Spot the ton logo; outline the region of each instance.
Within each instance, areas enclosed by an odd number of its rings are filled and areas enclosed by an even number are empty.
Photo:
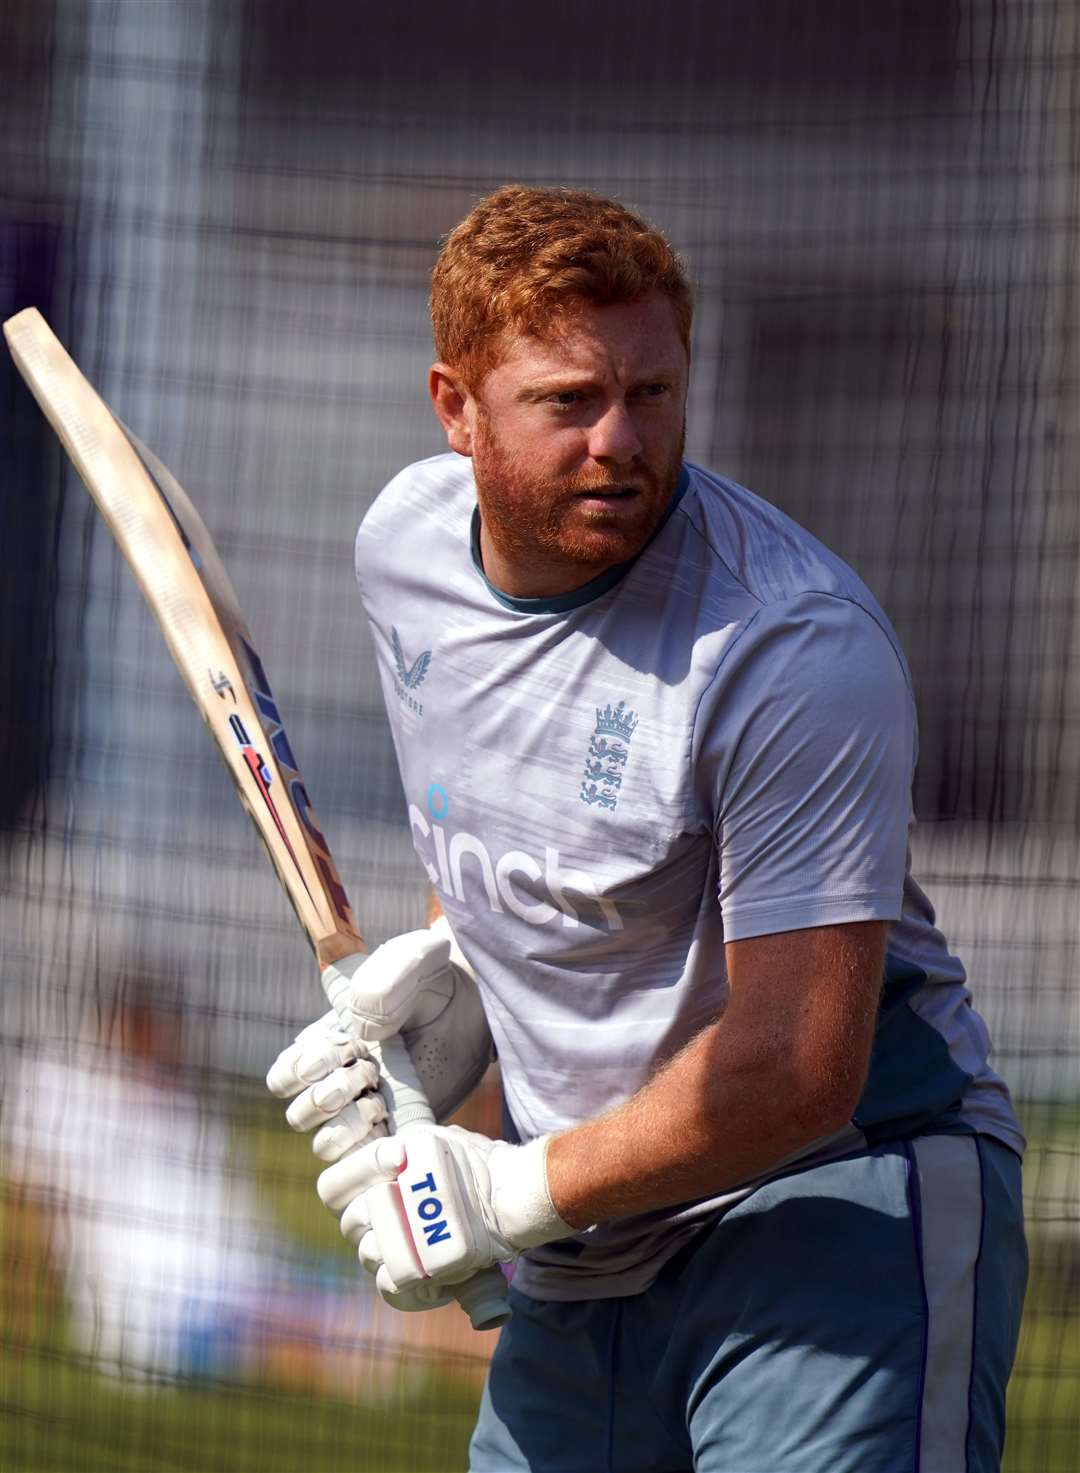
[[[423,1178],[410,1184],[410,1192],[415,1193],[429,1193],[416,1202],[412,1202],[412,1207],[421,1220],[421,1225],[429,1247],[451,1239],[452,1235],[447,1227],[442,1202],[436,1194],[438,1189],[432,1172],[428,1172]]]

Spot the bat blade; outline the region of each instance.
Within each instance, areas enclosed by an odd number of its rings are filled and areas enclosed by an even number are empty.
[[[205,524],[179,484],[157,457],[111,413],[35,308],[27,308],[4,323],[4,333],[15,364],[54,429],[134,573],[184,681],[221,754],[323,972],[332,963],[365,950],[363,939],[318,823],[265,672],[230,581]],[[414,1119],[434,1119],[404,1045],[392,1038],[382,1044],[383,1083],[391,1098]],[[509,1319],[505,1283],[498,1268],[481,1272],[455,1291],[476,1329],[495,1328]]]
[[[15,363],[57,434],[127,560],[162,631],[178,669],[227,766],[321,967],[363,949],[361,934],[315,815],[264,669],[227,574],[202,519],[172,474],[111,412],[79,370],[36,309],[29,308],[9,320],[3,328]]]

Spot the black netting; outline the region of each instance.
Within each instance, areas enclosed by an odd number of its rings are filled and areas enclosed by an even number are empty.
[[[373,494],[400,465],[442,447],[425,398],[427,282],[437,242],[479,194],[503,181],[573,184],[615,194],[659,223],[684,253],[698,285],[689,453],[777,502],[854,564],[886,607],[910,653],[921,704],[917,865],[992,1029],[1032,1140],[1027,1186],[1034,1278],[1011,1404],[1010,1469],[1074,1469],[1080,1440],[1080,1102],[1080,780],[1080,497],[1077,490],[1077,13],[1054,0],[953,3],[554,1],[536,11],[488,0],[384,6],[275,0],[8,0],[0,9],[0,309],[39,304],[114,410],[176,471],[207,519],[256,633],[328,837],[372,941],[420,922],[425,906],[351,570],[351,537]],[[0,1461],[6,1468],[447,1469],[461,1465],[486,1347],[450,1313],[402,1324],[373,1304],[310,1193],[313,1165],[257,1082],[284,1039],[321,1006],[309,956],[125,566],[4,357],[0,370],[3,575],[0,598],[3,1047]],[[148,1188],[167,1168],[178,1203],[163,1219]],[[165,1092],[137,1064],[154,1057],[173,1070]],[[193,1257],[210,1285],[192,1294]]]

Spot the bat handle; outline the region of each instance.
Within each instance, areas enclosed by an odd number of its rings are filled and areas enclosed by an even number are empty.
[[[393,1135],[420,1125],[435,1123],[435,1117],[421,1087],[406,1046],[398,1034],[372,1046],[372,1053],[378,1056],[388,1111],[388,1125]],[[491,1265],[454,1288],[454,1294],[476,1331],[499,1328],[511,1318],[506,1279],[498,1265]]]
[[[394,1035],[371,1047],[371,1053],[379,1060],[382,1090],[388,1111],[387,1127],[392,1135],[417,1125],[435,1124],[434,1114],[425,1095],[406,1047],[400,1036]],[[505,1278],[497,1265],[492,1265],[455,1288],[455,1296],[467,1314],[474,1330],[498,1329],[511,1318]],[[324,969],[323,978],[329,1000],[336,1009],[339,1000],[332,985],[328,985],[330,975]]]
[[[499,1329],[513,1317],[507,1294],[507,1281],[498,1265],[493,1265],[474,1274],[470,1279],[455,1288],[455,1297],[468,1316],[474,1330],[480,1331]]]

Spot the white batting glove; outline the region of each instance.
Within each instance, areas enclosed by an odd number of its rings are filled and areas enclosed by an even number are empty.
[[[309,1026],[278,1056],[267,1075],[267,1086],[278,1098],[295,1098],[285,1117],[295,1131],[317,1130],[311,1148],[322,1160],[334,1161],[385,1131],[386,1104],[377,1090],[378,1068],[362,1038],[383,1039],[401,1027],[402,1037],[437,1120],[446,1118],[471,1093],[495,1055],[475,979],[452,939],[448,923],[442,917],[433,927],[394,937],[369,956],[348,958],[328,970],[339,985],[335,1009]]]
[[[458,947],[445,916],[428,928],[393,937],[367,956],[350,956],[324,970],[323,985],[349,1035],[368,1044],[400,1033],[437,1120],[446,1119],[474,1089],[496,1054],[482,1005],[475,975]]]
[[[349,1037],[333,1010],[303,1030],[289,1047],[282,1051],[267,1075],[267,1086],[278,1098],[293,1098],[285,1117],[292,1128],[300,1133],[320,1126],[312,1142],[313,1151],[323,1160],[336,1161],[348,1151],[386,1134],[387,1106],[378,1090],[379,1068],[366,1047]]]
[[[320,1197],[332,1210],[343,1210],[341,1232],[357,1245],[362,1264],[375,1274],[380,1293],[391,1302],[404,1291],[457,1284],[493,1263],[512,1260],[521,1250],[574,1233],[553,1207],[547,1183],[546,1154],[550,1137],[544,1136],[523,1146],[498,1142],[458,1127],[413,1127],[406,1136],[374,1141],[324,1171],[317,1182]]]

